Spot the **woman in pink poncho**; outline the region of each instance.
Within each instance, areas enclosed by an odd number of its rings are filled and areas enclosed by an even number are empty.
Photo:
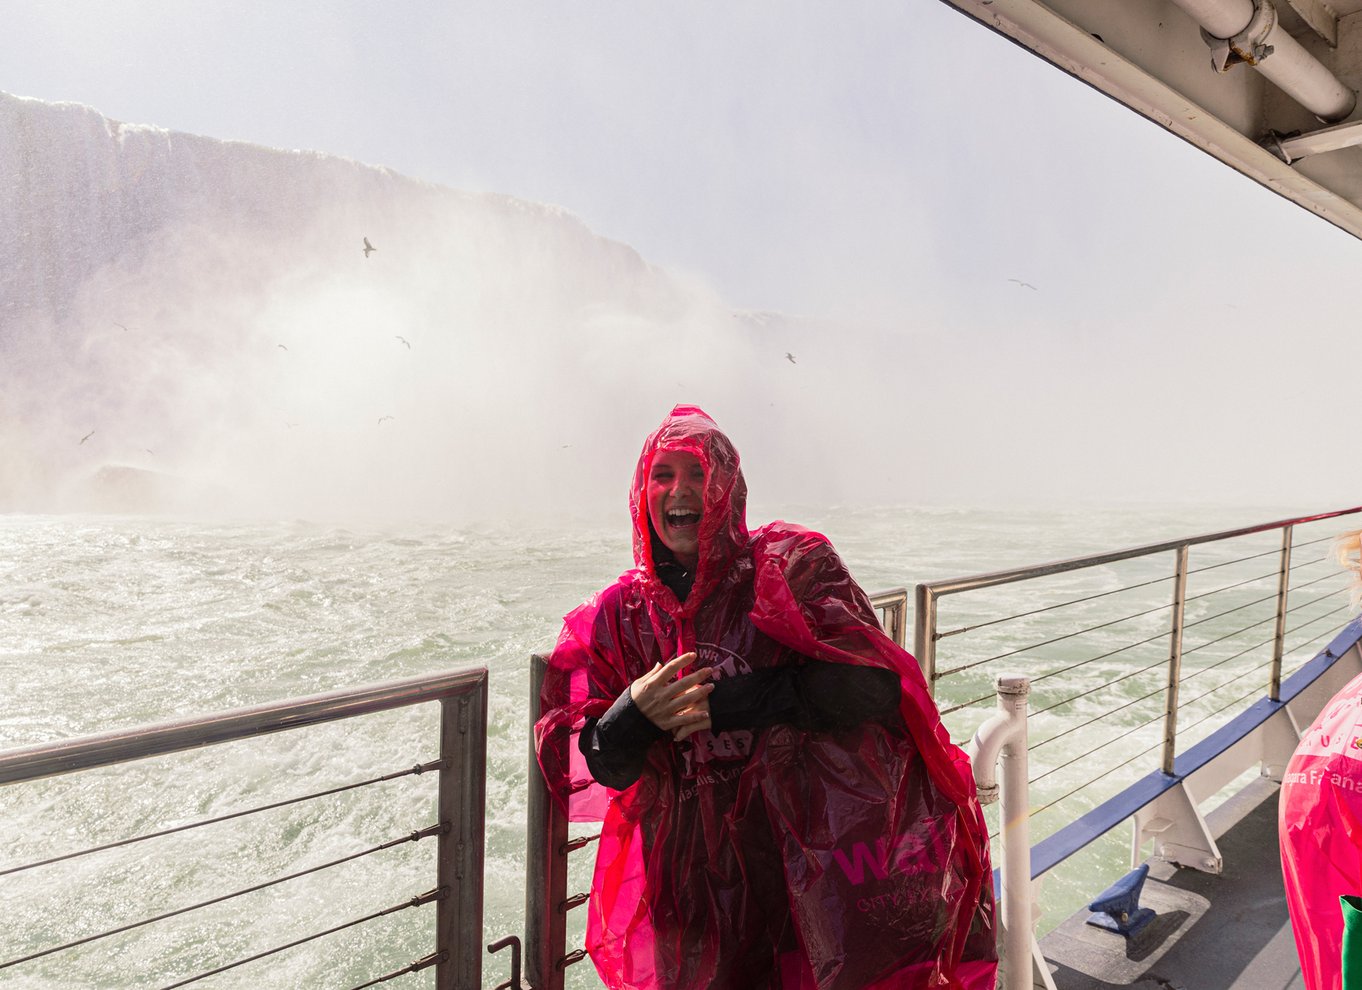
[[[914,659],[883,634],[872,607],[824,536],[780,521],[749,533],[745,519],[746,488],[735,447],[700,408],[678,405],[645,443],[629,495],[636,567],[567,616],[545,680],[535,742],[547,783],[575,820],[604,818],[587,921],[587,947],[606,986],[631,990],[760,990],[764,988],[993,988],[996,970],[991,877],[985,831],[965,754],[950,743]]]

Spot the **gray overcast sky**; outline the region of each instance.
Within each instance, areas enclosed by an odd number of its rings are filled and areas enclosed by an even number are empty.
[[[889,333],[926,327],[956,339],[990,389],[1009,381],[1019,405],[1081,382],[1069,408],[1088,444],[1135,444],[1157,473],[1162,449],[1180,452],[1165,468],[1184,477],[1208,465],[1184,490],[1189,497],[1254,499],[1242,489],[1262,457],[1263,498],[1349,499],[1353,474],[1320,468],[1353,442],[1346,391],[1322,371],[1357,366],[1361,348],[1341,293],[1263,294],[1262,259],[1271,258],[1292,288],[1350,283],[1362,259],[1362,246],[939,3],[897,2],[399,2],[180,3],[167,0],[10,0],[0,10],[0,90],[46,100],[83,102],[116,119],[273,146],[327,151],[458,188],[495,191],[563,206],[657,264],[703,277],[736,307],[866,319]],[[1286,479],[1266,463],[1271,450],[1287,450]],[[1216,482],[1217,459],[1239,465]]]

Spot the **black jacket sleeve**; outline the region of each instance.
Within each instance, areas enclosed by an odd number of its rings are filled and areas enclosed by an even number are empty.
[[[598,719],[587,719],[580,733],[578,743],[592,777],[599,783],[618,790],[631,786],[641,775],[649,746],[668,734],[643,715],[634,703],[627,686],[614,704]]]
[[[758,729],[781,723],[812,731],[840,729],[884,718],[897,711],[900,691],[898,675],[887,669],[808,660],[802,664],[757,671],[719,680],[709,698],[712,731],[719,732],[740,729]]]
[[[751,730],[784,723],[812,731],[829,731],[885,718],[897,712],[900,688],[897,674],[885,669],[808,660],[804,663],[753,672],[718,680],[709,698],[712,731]],[[627,688],[600,719],[587,719],[579,737],[579,747],[595,780],[617,790],[629,787],[640,777],[651,745],[668,734],[640,712]]]

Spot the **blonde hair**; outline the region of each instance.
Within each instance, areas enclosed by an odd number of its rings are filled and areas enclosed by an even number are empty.
[[[1362,530],[1345,533],[1338,537],[1333,545],[1333,553],[1338,563],[1354,573],[1349,593],[1352,604],[1355,608],[1362,603]]]

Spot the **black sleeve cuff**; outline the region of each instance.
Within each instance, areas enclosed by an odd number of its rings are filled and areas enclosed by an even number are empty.
[[[637,781],[646,762],[648,748],[668,733],[653,723],[634,705],[630,691],[627,687],[612,706],[598,719],[588,719],[579,736],[578,745],[585,758],[592,777],[600,783],[618,790],[625,789]]]

